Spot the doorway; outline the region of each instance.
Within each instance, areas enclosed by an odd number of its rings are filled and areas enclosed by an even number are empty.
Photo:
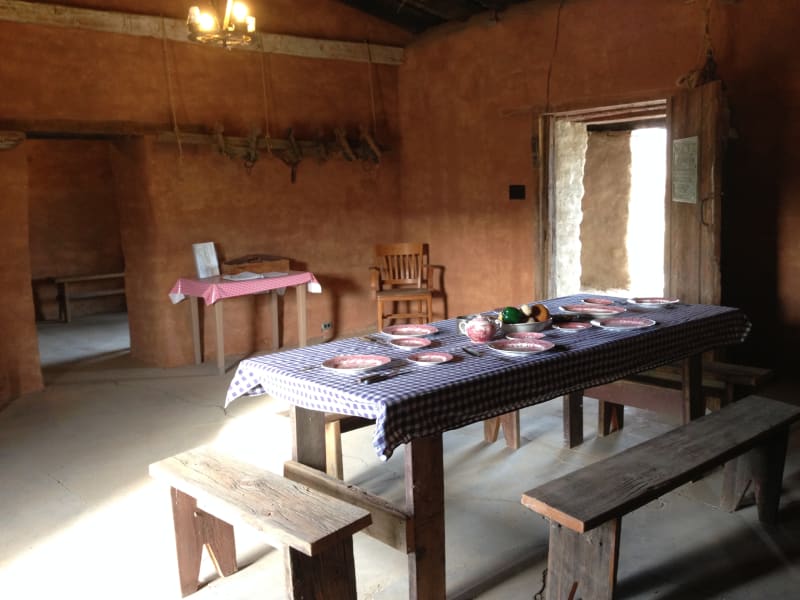
[[[547,297],[558,297],[581,292],[604,294],[627,297],[636,295],[661,296],[665,289],[664,256],[666,164],[666,101],[651,102],[549,115],[543,131],[549,131],[545,186],[547,202],[543,239],[547,240],[548,270],[545,285]]]
[[[102,281],[88,281],[78,284],[75,303],[70,301],[71,313],[64,314],[62,303],[58,300],[56,278],[124,272],[125,268],[114,179],[110,158],[111,137],[103,136],[85,136],[79,137],[29,132],[26,142],[28,150],[29,245],[41,368],[98,357],[131,348],[124,294],[104,294]],[[119,280],[115,280],[112,287],[119,287]]]

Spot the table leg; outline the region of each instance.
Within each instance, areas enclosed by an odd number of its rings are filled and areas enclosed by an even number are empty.
[[[326,472],[325,418],[325,412],[315,411],[292,405],[290,409],[291,425],[293,440],[292,455],[294,460],[323,472]]]
[[[445,542],[443,460],[442,435],[440,433],[413,440],[405,446],[405,476],[406,512],[413,517],[408,526],[413,529],[410,536],[414,541],[413,549],[408,555],[409,581],[409,599],[414,600],[440,600],[445,598],[446,588],[445,565]]]
[[[200,334],[199,321],[199,305],[202,299],[198,297],[196,298],[190,297],[189,302],[191,317],[192,336],[193,344],[194,358],[195,364],[202,364],[202,355]]]
[[[64,319],[67,323],[71,322],[71,312],[69,292],[69,283],[66,282],[61,285],[63,285],[63,289],[62,293],[64,310]]]
[[[583,390],[571,392],[563,397],[563,418],[564,440],[567,447],[572,448],[583,443]]]
[[[684,359],[682,369],[683,420],[684,425],[685,424],[702,416],[705,414],[705,401],[702,389],[702,354],[697,354]]]
[[[222,301],[217,301],[214,306],[215,308],[215,330],[216,340],[217,362],[218,371],[220,375],[225,374],[225,361],[224,342]]]
[[[305,283],[300,285],[296,286],[297,302],[297,309],[298,313],[297,317],[298,323],[298,346],[303,347],[307,345],[307,292]]]
[[[271,312],[271,322],[273,335],[272,340],[272,347],[275,352],[280,348],[280,334],[279,311],[279,295],[276,290],[270,292],[271,300],[270,299]]]

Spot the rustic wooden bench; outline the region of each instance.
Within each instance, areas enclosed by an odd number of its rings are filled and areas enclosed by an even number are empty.
[[[208,447],[199,447],[149,465],[151,476],[170,484],[181,592],[185,596],[197,590],[202,550],[205,546],[219,575],[228,576],[237,570],[233,525],[256,529],[272,547],[285,548],[287,599],[328,598],[333,600],[356,599],[356,590],[352,535],[371,524],[372,520],[368,511],[311,489],[281,476],[223,455]]]
[[[584,390],[564,397],[564,424],[565,440],[571,447],[582,442],[582,398],[587,396],[598,400],[598,436],[602,437],[622,428],[624,421],[624,406],[630,406],[670,413],[679,413],[684,423],[690,421],[682,395],[682,365],[667,365],[630,376],[618,381]],[[728,404],[748,394],[755,393],[774,376],[773,370],[718,361],[702,361],[702,392],[709,407],[715,409]],[[519,411],[514,411],[484,421],[484,440],[491,443],[497,441],[501,427],[508,447],[515,449],[520,447],[520,432]]]
[[[732,511],[738,507],[745,489],[752,483],[760,521],[772,525],[777,518],[790,424],[800,419],[800,407],[757,396],[751,396],[650,440],[523,493],[522,504],[550,520],[549,536],[547,598],[552,600],[565,598],[577,588],[577,596],[598,600],[613,599],[616,584],[622,517],[649,502],[690,481],[697,480],[716,467],[725,463],[721,508]]]
[[[598,436],[603,436],[622,428],[624,420],[624,406],[631,406],[663,412],[680,414],[684,423],[689,422],[689,414],[683,414],[686,408],[681,401],[682,374],[680,365],[664,365],[664,366],[633,375],[617,382],[585,390],[584,395],[598,399]],[[774,372],[770,369],[709,360],[702,362],[702,392],[708,408],[715,409],[725,406],[746,395],[758,392],[773,376]]]
[[[109,280],[124,279],[124,272],[114,272],[116,273],[95,274],[55,278],[54,281],[57,287],[57,297],[59,305],[59,319],[69,323],[72,317],[70,302],[74,300],[102,297],[125,294],[124,284],[120,287],[107,288],[99,289],[92,287],[75,291],[74,285],[90,282],[96,282]]]

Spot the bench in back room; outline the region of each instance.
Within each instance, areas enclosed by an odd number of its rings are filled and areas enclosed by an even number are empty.
[[[764,524],[774,524],[777,517],[790,424],[800,419],[800,407],[757,396],[750,396],[717,411],[636,446],[582,468],[530,490],[522,495],[522,504],[550,520],[549,532],[547,598],[551,600],[566,598],[572,593],[587,600],[611,600],[615,592],[623,516],[688,482],[697,480],[719,465],[724,465],[721,508],[731,511],[736,509],[745,489],[751,485],[754,489],[759,518]]]
[[[78,276],[60,277],[53,280],[57,287],[57,298],[59,305],[59,319],[69,323],[72,317],[71,302],[75,300],[104,297],[125,294],[124,280],[121,284],[116,284],[112,287],[97,287],[108,281],[123,280],[125,276],[124,272],[83,275]]]
[[[170,485],[181,592],[185,596],[197,590],[202,550],[205,546],[219,575],[232,575],[237,569],[233,526],[245,526],[258,531],[269,546],[285,548],[287,599],[324,598],[332,600],[356,600],[356,586],[352,536],[372,523],[369,512],[268,471],[221,454],[208,447],[200,447],[150,464],[150,475]]]

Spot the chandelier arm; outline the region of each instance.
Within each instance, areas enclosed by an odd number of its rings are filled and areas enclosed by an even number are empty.
[[[227,0],[226,5],[224,17],[222,25],[222,31],[228,31],[230,27],[233,7],[233,0]]]

